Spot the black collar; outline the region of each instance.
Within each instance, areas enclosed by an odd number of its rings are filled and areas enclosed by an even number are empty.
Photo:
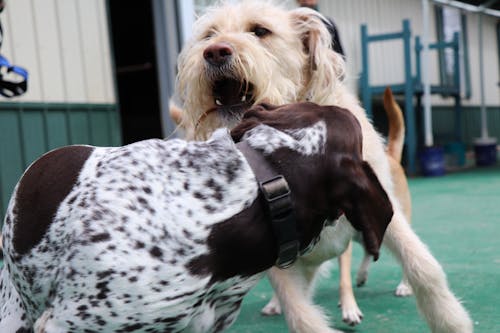
[[[296,261],[299,251],[300,244],[298,240],[297,226],[295,214],[291,198],[291,192],[287,182],[284,176],[277,173],[274,169],[261,153],[252,148],[248,143],[243,141],[236,144],[239,150],[243,153],[254,173],[267,208],[274,234],[278,244],[278,258],[275,265],[280,268],[286,268],[292,265]]]

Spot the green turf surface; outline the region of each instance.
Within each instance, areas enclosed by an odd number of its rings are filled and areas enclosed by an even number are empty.
[[[410,180],[414,214],[413,219],[414,229],[442,265],[447,275],[452,290],[463,302],[473,318],[476,333],[500,333],[500,169],[495,169],[478,169],[437,178],[418,178]],[[392,294],[401,277],[399,267],[388,251],[383,251],[380,260],[371,266],[369,278],[366,286],[354,289],[358,304],[364,314],[363,323],[353,328],[341,323],[341,311],[337,308],[338,296],[338,268],[336,261],[330,277],[320,281],[314,301],[325,308],[334,321],[334,327],[347,332],[413,333],[430,332],[425,323],[418,315],[414,298],[397,298]],[[271,296],[271,289],[266,278],[258,284],[245,299],[240,316],[228,332],[237,333],[252,333],[287,332],[286,325],[282,317],[261,317],[260,310]],[[353,278],[363,255],[360,245],[354,245]]]
[[[500,169],[494,169],[478,169],[437,178],[418,178],[410,180],[413,204],[413,226],[419,236],[427,244],[446,272],[452,289],[463,301],[474,321],[476,333],[500,333]],[[337,308],[338,296],[338,267],[334,265],[330,277],[320,280],[316,294],[315,301],[326,309],[334,321],[334,327],[347,332],[414,333],[429,332],[428,328],[417,312],[414,298],[398,298],[392,295],[401,275],[399,267],[387,251],[383,251],[380,260],[372,265],[367,285],[361,288],[355,288],[355,294],[359,305],[364,314],[363,323],[353,328],[341,323],[341,311]],[[271,295],[271,289],[268,282],[265,278],[245,298],[238,321],[227,331],[234,333],[264,333],[287,332],[286,326],[282,317],[262,317],[259,312]],[[353,278],[362,256],[362,248],[358,245],[354,245]]]

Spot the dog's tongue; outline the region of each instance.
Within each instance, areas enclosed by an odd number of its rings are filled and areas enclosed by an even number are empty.
[[[217,81],[214,86],[213,93],[215,99],[217,104],[219,103],[226,106],[245,103],[244,93],[245,87],[245,83],[230,79],[224,79],[226,80]]]

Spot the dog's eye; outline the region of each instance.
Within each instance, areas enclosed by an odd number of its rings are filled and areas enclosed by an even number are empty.
[[[216,33],[216,30],[213,28],[211,28],[205,32],[202,36],[202,39],[205,40],[212,38]]]
[[[267,35],[271,34],[271,31],[266,28],[265,28],[261,26],[254,26],[251,31],[258,37],[261,38]]]
[[[214,34],[213,31],[208,31],[210,32],[205,33],[202,38],[204,40],[210,39]]]

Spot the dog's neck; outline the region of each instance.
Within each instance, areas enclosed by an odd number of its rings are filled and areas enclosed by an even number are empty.
[[[338,211],[331,212],[331,205],[327,204],[329,187],[327,183],[329,170],[328,161],[325,157],[326,151],[327,127],[325,121],[320,121],[309,127],[280,131],[274,128],[263,125],[258,126],[246,133],[243,139],[249,146],[261,153],[275,170],[275,173],[283,175],[287,181],[291,190],[291,195],[296,212],[301,250],[308,246],[321,230],[324,221],[328,218],[337,217]]]
[[[311,143],[321,141],[318,136],[317,140],[312,139],[319,128],[325,125],[320,124],[313,130],[293,130],[294,137],[270,127],[264,126],[259,126],[248,133],[243,140],[264,156],[277,172],[285,177],[291,189],[291,196],[296,216],[298,237],[300,250],[307,248],[312,241],[318,237],[328,216],[333,207],[328,204],[328,192],[329,186],[325,174],[327,165],[323,163],[321,151],[325,146]],[[270,224],[265,204],[260,195],[250,206],[231,218],[212,227],[208,245],[211,253],[217,253],[217,256],[208,254],[197,259],[189,264],[189,269],[196,274],[205,274],[211,272],[213,280],[222,280],[237,276],[249,276],[257,274],[275,265],[278,257],[278,246],[274,232]],[[240,151],[241,159],[247,160]]]

